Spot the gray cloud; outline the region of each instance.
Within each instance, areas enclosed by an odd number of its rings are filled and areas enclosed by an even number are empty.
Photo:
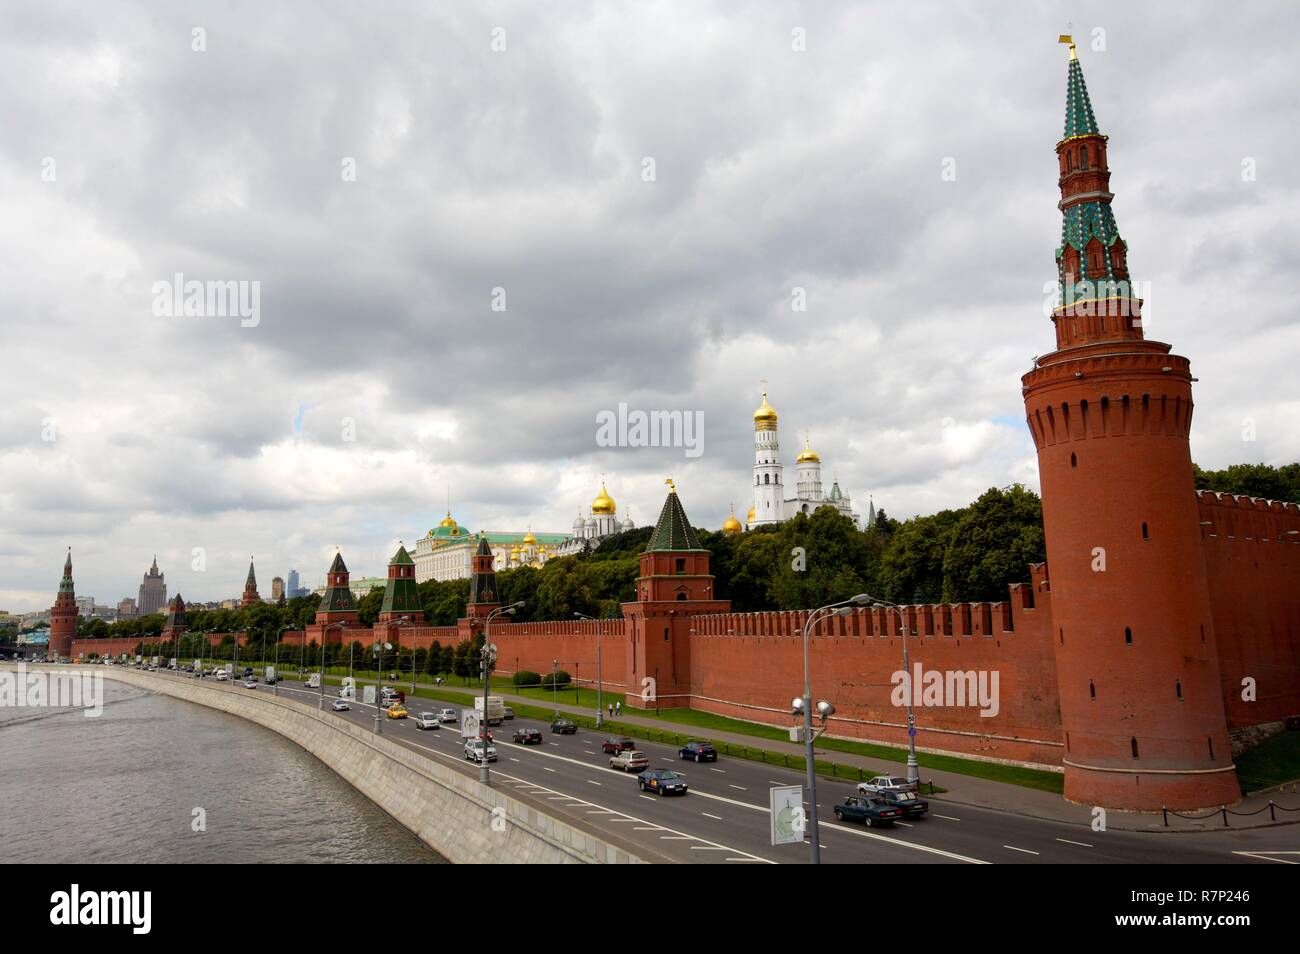
[[[1077,12],[1066,3],[1025,14],[934,4],[488,4],[447,8],[235,4],[189,9],[124,2],[6,9],[0,16],[0,201],[0,312],[7,360],[0,393],[0,607],[48,606],[65,544],[76,547],[78,589],[107,602],[132,592],[155,549],[173,587],[198,600],[238,594],[250,551],[266,579],[295,565],[314,582],[339,544],[357,573],[379,573],[397,538],[409,542],[440,519],[448,486],[457,518],[473,528],[564,530],[595,493],[599,476],[642,524],[656,516],[670,474],[696,522],[716,527],[731,504],[746,510],[759,379],[768,378],[789,465],[806,431],[845,490],[901,516],[964,504],[988,486],[1037,480],[1018,378],[1053,339],[1041,307],[1060,231],[1054,150],[1063,111],[1066,61],[1054,35]],[[1114,2],[1092,6],[1076,34],[1097,117],[1109,140],[1116,214],[1137,279],[1151,281],[1149,332],[1191,357],[1199,378],[1192,450],[1202,464],[1296,459],[1293,297],[1295,110],[1289,42],[1298,16],[1282,3],[1225,12],[1207,1],[1176,18]],[[618,405],[703,412],[705,454],[596,447],[595,414]],[[260,281],[262,322],[153,317],[150,286],[179,272],[192,279]],[[207,572],[187,569],[195,545],[211,554]],[[791,29],[806,29],[808,52],[791,52]],[[207,53],[190,50],[192,28],[206,29]],[[790,311],[794,287],[807,290],[808,311]],[[506,29],[506,52],[491,52],[492,28]],[[505,288],[508,311],[490,309],[494,288]],[[1243,418],[1257,422],[1256,442],[1241,441]],[[340,178],[344,157],[356,160],[356,182]],[[44,158],[57,161],[57,180],[41,181]],[[58,440],[42,441],[42,421],[54,419]],[[947,157],[956,160],[956,181],[939,178]],[[641,180],[649,156],[658,179]]]

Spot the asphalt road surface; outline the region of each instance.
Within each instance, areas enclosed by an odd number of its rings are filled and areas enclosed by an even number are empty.
[[[590,829],[633,841],[675,861],[737,864],[808,863],[809,844],[771,846],[767,790],[778,785],[800,785],[805,779],[800,771],[720,756],[716,764],[680,761],[676,747],[636,739],[652,767],[671,768],[685,777],[690,791],[684,796],[660,796],[638,791],[637,773],[611,769],[600,745],[607,734],[580,728],[575,735],[552,735],[548,724],[518,717],[492,729],[499,761],[490,765],[493,785],[544,801],[549,811]],[[817,789],[822,863],[917,863],[976,864],[999,863],[1300,863],[1300,825],[1218,832],[1138,833],[1092,829],[982,808],[946,803],[942,796],[926,796],[931,810],[924,818],[877,829],[835,820],[831,807],[855,792],[855,783],[818,778]],[[478,765],[464,759],[459,724],[421,731],[411,718],[394,720],[381,715],[383,735],[478,777]],[[349,712],[329,712],[338,687],[326,686],[325,705],[328,715],[373,728],[375,706],[352,700]],[[542,745],[516,745],[509,740],[518,726],[538,727],[544,736]],[[320,692],[291,681],[280,683],[280,693],[315,703]],[[406,706],[412,715],[457,705],[412,696]],[[262,681],[251,691],[238,682],[221,684],[239,692],[272,692]],[[186,674],[158,673],[161,678],[193,678]]]

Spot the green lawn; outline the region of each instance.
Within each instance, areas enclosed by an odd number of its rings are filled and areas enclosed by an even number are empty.
[[[1285,731],[1242,753],[1235,760],[1237,767],[1237,775],[1244,792],[1248,793],[1300,779],[1300,731]]]

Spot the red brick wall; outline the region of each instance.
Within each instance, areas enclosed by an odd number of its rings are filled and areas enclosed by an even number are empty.
[[[584,621],[586,620],[506,624],[492,623],[491,640],[498,648],[497,674],[510,675],[518,669],[533,671],[543,675],[551,671],[553,659],[559,659],[559,667],[585,684],[594,683],[596,678],[596,627],[600,626],[601,666],[604,685],[618,691],[624,691],[626,682],[624,620]]]
[[[90,639],[75,639],[72,644],[71,657],[76,658],[83,653],[88,657],[94,652],[101,658],[108,656],[118,656],[124,652],[133,656],[136,646],[142,643],[149,645],[157,645],[167,642],[166,638],[160,637],[117,637]],[[210,644],[216,646],[227,634],[208,634]],[[247,641],[247,633],[240,632],[235,634],[237,645],[244,646]]]
[[[1295,504],[1204,492],[1198,494],[1204,555],[1206,562],[1215,632],[1217,637],[1224,702],[1231,728],[1278,720],[1300,713],[1300,533],[1292,535],[1286,531],[1300,531],[1300,508]],[[1256,702],[1242,700],[1242,678],[1251,676],[1256,682]]]
[[[1060,763],[1061,734],[1048,594],[1043,591],[1035,608],[1029,607],[1029,587],[1015,587],[1011,603],[905,607],[912,671],[919,662],[925,671],[997,671],[999,682],[999,712],[993,717],[980,717],[979,707],[915,707],[918,747],[980,754],[985,757],[1050,764]],[[784,726],[794,725],[789,702],[803,690],[802,611],[696,617],[690,657],[692,706],[730,716]],[[897,613],[862,610],[819,624],[808,649],[813,698],[835,704],[829,734],[906,744],[906,709],[893,705],[893,674],[902,670],[902,648]]]

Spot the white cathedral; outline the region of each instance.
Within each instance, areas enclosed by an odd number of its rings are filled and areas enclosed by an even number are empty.
[[[755,449],[753,504],[747,515],[746,527],[750,528],[779,523],[801,513],[810,515],[821,506],[833,506],[854,522],[855,526],[861,526],[859,515],[853,509],[850,497],[842,492],[837,480],[833,480],[829,493],[825,492],[821,474],[821,458],[811,447],[807,438],[803,449],[796,458],[796,479],[793,495],[784,480],[777,433],[778,413],[768,402],[766,385],[764,386],[762,404],[754,413]],[[873,506],[868,517],[869,527],[874,511]]]

